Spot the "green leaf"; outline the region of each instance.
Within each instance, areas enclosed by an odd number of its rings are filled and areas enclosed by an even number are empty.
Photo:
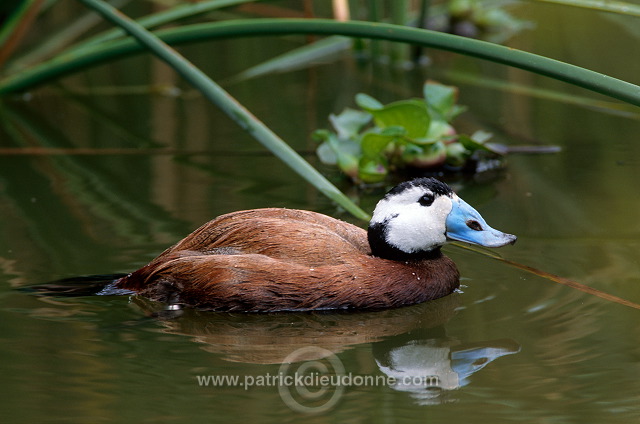
[[[363,109],[370,112],[381,109],[385,106],[374,98],[366,94],[362,93],[358,93],[355,97],[356,104]]]
[[[469,137],[473,140],[478,143],[484,144],[485,143],[494,136],[493,135],[493,134],[487,131],[482,130],[478,130]]]
[[[372,132],[368,132],[362,137],[361,142],[361,147],[363,156],[369,158],[375,158],[382,157],[383,153],[389,144],[393,143],[397,136],[392,134],[388,135],[379,133]]]
[[[497,155],[504,155],[499,149],[492,148],[490,144],[486,144],[486,141],[492,137],[492,134],[481,130],[474,133],[471,137],[466,135],[459,135],[458,138],[459,143],[468,151],[473,152],[477,150],[481,150],[493,153]]]
[[[446,146],[446,151],[447,155],[446,160],[447,163],[452,166],[459,167],[464,166],[471,153],[471,152],[464,147],[461,143],[456,142],[450,144]]]
[[[329,119],[340,138],[347,138],[356,137],[362,128],[371,121],[372,117],[369,113],[347,108],[343,112],[338,115],[330,114]]]
[[[427,81],[423,87],[423,92],[425,99],[430,106],[439,111],[445,111],[451,109],[456,102],[457,94],[455,87],[449,86],[432,81]]]
[[[445,121],[450,122],[458,115],[466,110],[466,107],[457,105],[456,104],[458,96],[458,88],[453,86],[449,86],[432,81],[427,81],[423,87],[423,93],[426,101],[430,108],[438,113]]]
[[[338,163],[338,159],[336,154],[328,142],[323,142],[316,148],[316,153],[318,157],[323,164],[336,166]]]
[[[431,119],[425,103],[420,100],[405,100],[388,104],[381,109],[368,111],[373,115],[376,125],[383,129],[389,127],[396,126],[403,127],[406,131],[406,137],[411,138],[418,138],[425,137],[429,129]]]
[[[385,128],[380,131],[380,134],[387,136],[402,137],[407,136],[407,131],[404,127],[400,126],[390,126]]]
[[[420,168],[427,168],[439,166],[445,162],[447,155],[447,148],[443,142],[439,141],[428,145],[422,145],[408,144],[405,149],[402,155],[403,161],[409,166]]]
[[[354,180],[356,179],[356,175],[358,175],[358,164],[359,162],[357,157],[350,155],[343,154],[338,157],[338,165],[342,172]]]
[[[455,136],[456,132],[454,128],[449,124],[445,121],[441,119],[434,119],[431,123],[428,133],[424,139],[413,140],[419,144],[430,144],[437,141],[447,140]]]
[[[388,173],[387,163],[383,160],[378,160],[364,157],[360,160],[359,167],[358,177],[362,182],[371,184],[380,182],[384,181]]]
[[[459,143],[466,149],[472,152],[476,150],[486,150],[485,146],[481,143],[478,142],[474,140],[470,137],[466,135],[460,135],[458,139]]]
[[[313,138],[317,141],[323,141],[316,151],[321,161],[326,164],[331,165],[337,165],[346,174],[355,179],[358,172],[358,158],[362,155],[360,145],[355,139],[340,139],[332,132],[325,130],[319,130],[313,133]]]
[[[353,41],[349,38],[338,36],[334,36],[317,41],[292,50],[263,62],[244,71],[232,78],[233,82],[250,79],[256,77],[278,72],[287,72],[307,68],[340,52],[349,49]]]

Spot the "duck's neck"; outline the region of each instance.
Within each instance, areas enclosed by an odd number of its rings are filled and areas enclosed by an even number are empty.
[[[375,223],[369,225],[368,232],[368,240],[373,256],[398,261],[418,261],[426,259],[434,259],[442,256],[439,246],[429,250],[422,250],[411,252],[404,251],[388,243],[386,232],[386,226],[383,224]]]

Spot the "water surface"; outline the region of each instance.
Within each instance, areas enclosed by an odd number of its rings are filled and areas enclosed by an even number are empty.
[[[33,92],[28,102],[18,98],[3,102],[0,146],[78,149],[72,154],[0,155],[0,363],[2,367],[0,407],[7,422],[279,422],[502,422],[633,422],[640,418],[639,311],[583,293],[477,253],[453,247],[445,249],[462,271],[462,292],[422,305],[377,313],[241,315],[188,311],[176,318],[156,304],[128,296],[58,298],[33,296],[17,288],[73,276],[133,271],[213,216],[235,210],[262,207],[288,207],[314,210],[358,223],[297,177],[160,64],[138,56],[64,80],[64,90],[50,85]],[[639,303],[640,198],[637,185],[640,175],[639,116],[622,116],[576,105],[461,84],[461,103],[470,106],[460,125],[494,131],[499,142],[518,144],[534,142],[562,146],[559,154],[511,156],[504,171],[476,177],[452,176],[447,181],[495,227],[520,236],[517,245],[497,251],[504,257]],[[363,90],[385,101],[420,95],[423,79],[436,76],[435,70],[391,71],[382,66],[359,65],[347,54],[343,59],[308,70],[270,76],[229,87],[230,91],[300,152],[313,152],[312,130],[327,125],[326,116],[352,104],[353,94]],[[583,43],[556,44],[563,30],[576,40],[581,27],[570,18],[541,19],[535,32],[519,36],[513,44],[639,83],[639,61],[615,43],[628,28],[603,16],[596,22],[611,38],[602,37],[597,55]],[[349,385],[320,392],[291,390],[292,400],[273,384],[256,385],[256,380],[302,367],[312,371],[340,365],[351,376],[418,377],[425,385]],[[455,56],[435,55],[438,62],[465,72],[588,96],[586,92],[524,73]],[[231,61],[225,70],[216,65],[242,48],[260,54],[269,40],[242,40],[196,59],[216,78],[228,77],[245,65]],[[151,94],[105,94],[100,88],[149,82],[176,84],[184,90],[178,98]],[[369,212],[384,190],[356,190],[308,153],[307,157]],[[203,387],[197,377],[226,375],[254,384],[249,387],[227,385]],[[283,369],[280,363],[298,352],[300,362]],[[533,16],[555,16],[542,7],[525,10]],[[162,146],[181,153],[159,154],[147,150]],[[295,403],[315,407],[314,414],[297,411]],[[327,409],[320,406],[338,389],[340,393]],[[196,46],[184,50],[197,55]],[[102,154],[102,149],[123,149]]]

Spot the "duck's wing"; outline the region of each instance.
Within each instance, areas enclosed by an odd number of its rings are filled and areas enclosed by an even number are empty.
[[[256,270],[269,259],[274,260],[289,267],[300,266],[305,269],[344,264],[362,256],[368,257],[370,252],[366,235],[366,231],[351,224],[317,213],[306,211],[282,209],[260,209],[232,213],[221,216],[205,224],[175,245],[165,251],[147,265],[119,280],[118,287],[133,290],[139,290],[147,286],[160,269],[166,270],[180,262],[182,269],[173,274],[180,280],[197,279],[208,272],[206,267],[213,269],[224,268],[225,264],[237,266],[241,256],[248,256],[256,260],[252,268]],[[221,274],[216,277],[215,282],[227,277]],[[186,271],[186,263],[193,265],[190,271]],[[265,257],[258,262],[257,256]]]
[[[235,212],[221,216],[205,224],[162,254],[159,258],[181,251],[193,251],[205,254],[262,254],[270,257],[288,260],[310,266],[338,261],[347,254],[369,254],[370,251],[365,230],[348,223],[315,212],[298,210],[271,208]]]

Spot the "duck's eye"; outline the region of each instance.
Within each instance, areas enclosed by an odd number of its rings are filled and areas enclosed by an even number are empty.
[[[418,201],[421,206],[430,206],[433,202],[435,198],[434,194],[432,193],[426,193]]]
[[[467,220],[466,223],[467,226],[471,229],[475,231],[482,231],[483,229],[481,225],[478,221],[474,220]]]

